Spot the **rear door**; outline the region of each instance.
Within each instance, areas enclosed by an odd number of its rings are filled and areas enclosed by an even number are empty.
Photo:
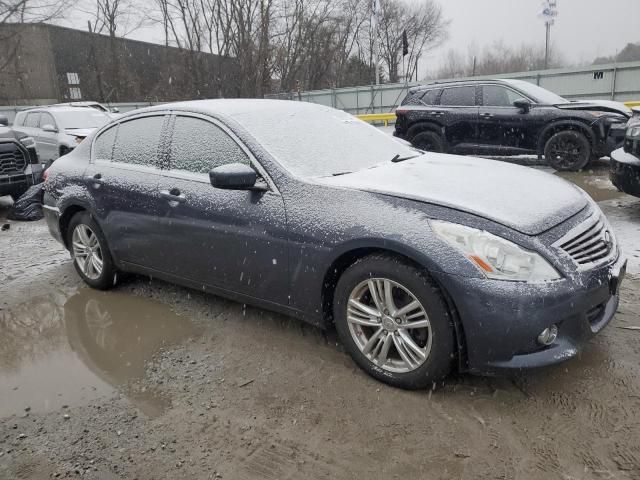
[[[85,173],[85,181],[95,203],[94,210],[112,252],[118,260],[150,269],[160,270],[166,259],[159,245],[165,240],[159,235],[157,217],[163,213],[164,201],[159,195],[158,186],[160,175],[160,157],[164,147],[163,140],[168,119],[168,115],[153,113],[127,120],[110,127],[98,134],[92,145],[92,160]]]
[[[477,133],[478,111],[476,99],[476,87],[472,85],[458,86],[444,88],[440,97],[439,107],[433,107],[433,115],[444,125],[445,137],[447,144],[447,151],[453,153],[475,153],[477,145]]]
[[[286,305],[288,301],[288,271],[286,219],[283,199],[253,155],[226,126],[206,116],[179,114],[174,117],[170,147],[170,168],[164,172],[158,188],[165,197],[160,214],[161,232],[167,259],[163,267],[167,273],[199,283]],[[230,163],[243,163],[251,166],[270,184],[267,192],[217,189],[211,186],[208,173],[213,168]]]
[[[524,152],[534,146],[528,131],[531,121],[531,115],[512,105],[515,101],[525,99],[522,94],[502,85],[481,85],[481,92],[482,104],[479,109],[479,121],[478,136],[479,152],[488,154],[515,153],[521,150]]]

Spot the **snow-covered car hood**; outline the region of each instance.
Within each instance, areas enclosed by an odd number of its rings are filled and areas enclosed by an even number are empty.
[[[627,106],[620,102],[605,100],[590,100],[586,101],[578,101],[555,105],[559,108],[564,109],[573,109],[595,111],[600,111],[621,114],[628,118],[631,116],[632,112]]]
[[[81,137],[85,138],[86,137],[92,132],[96,129],[94,128],[78,128],[76,129],[65,129],[64,132],[65,134],[77,137]]]
[[[325,177],[317,179],[320,183],[333,186],[348,188],[394,196],[453,208],[489,219],[528,235],[537,235],[553,227],[582,210],[587,204],[586,194],[568,182],[551,174],[525,167],[484,159],[443,154],[429,153],[416,158],[398,163],[389,163],[369,169],[333,177]]]

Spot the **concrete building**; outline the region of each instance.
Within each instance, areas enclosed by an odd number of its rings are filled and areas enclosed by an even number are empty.
[[[84,100],[89,100],[107,103],[138,102],[160,102],[235,96],[233,79],[236,71],[233,59],[206,53],[196,52],[144,42],[108,36],[46,24],[1,24],[0,29],[0,105],[32,105]]]

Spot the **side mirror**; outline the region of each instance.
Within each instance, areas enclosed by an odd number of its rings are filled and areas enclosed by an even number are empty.
[[[58,131],[58,129],[54,126],[51,124],[44,124],[46,125],[42,126],[42,130],[45,132],[52,133],[57,133]]]
[[[248,165],[240,163],[232,163],[217,167],[210,171],[209,175],[212,186],[219,189],[242,190],[250,190],[265,191],[268,187],[261,185],[256,185],[258,178],[256,171]]]
[[[115,107],[113,107],[112,109],[111,107],[111,112],[114,113],[118,113],[120,112],[119,108]]]
[[[523,99],[518,100],[514,101],[513,105],[518,108],[523,112],[521,113],[527,113],[530,111],[531,107],[531,102],[528,102],[530,101]]]
[[[8,117],[4,115],[0,115],[0,126],[8,126],[9,124]]]

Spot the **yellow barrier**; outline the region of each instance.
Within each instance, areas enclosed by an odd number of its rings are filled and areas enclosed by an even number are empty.
[[[378,114],[373,114],[355,115],[360,119],[367,122],[371,122],[380,121],[384,122],[384,126],[388,126],[389,121],[395,121],[396,117],[395,113],[382,113]]]
[[[369,114],[355,115],[360,119],[367,122],[372,122],[381,121],[385,123],[383,124],[387,127],[389,122],[393,122],[397,119],[395,113],[380,113],[376,114]],[[625,105],[630,108],[636,107],[640,107],[640,101],[630,101],[628,102],[624,102]]]

